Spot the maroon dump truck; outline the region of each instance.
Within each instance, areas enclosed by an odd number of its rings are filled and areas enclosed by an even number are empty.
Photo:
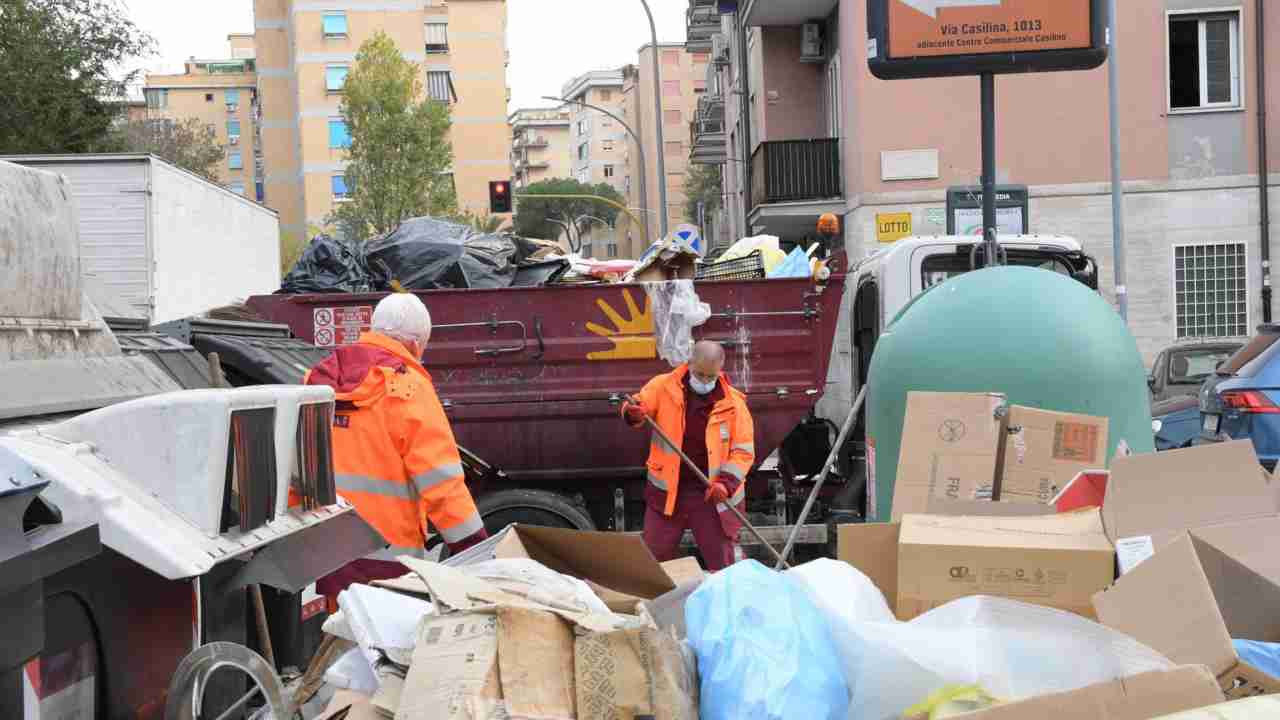
[[[639,283],[492,289],[418,291],[433,315],[434,329],[425,359],[460,445],[466,448],[469,481],[487,525],[497,529],[514,521],[584,529],[639,530],[643,512],[642,488],[650,434],[629,429],[617,416],[620,398],[671,367],[657,356],[653,318],[645,288]],[[810,414],[824,392],[845,278],[846,260],[842,252],[832,258],[830,280],[792,279],[697,282],[697,293],[712,309],[711,319],[693,332],[696,338],[720,341],[727,350],[726,371],[732,383],[747,394],[756,429],[757,463],[763,463]],[[369,326],[373,307],[385,294],[258,295],[247,302],[263,318],[288,325],[299,338],[323,347],[351,343]],[[811,486],[771,467],[753,473],[748,484],[749,512],[772,525],[785,524]],[[825,526],[816,523],[804,531],[801,542],[826,542]],[[831,490],[838,495],[842,482],[836,481]]]

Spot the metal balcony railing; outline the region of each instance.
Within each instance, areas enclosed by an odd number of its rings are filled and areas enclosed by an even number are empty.
[[[696,53],[710,53],[712,49],[712,36],[719,32],[721,28],[720,14],[717,5],[713,2],[709,4],[691,4],[686,13],[687,36],[686,51]]]
[[[842,197],[841,169],[839,155],[839,140],[831,138],[765,142],[760,144],[752,154],[751,177],[751,200],[753,208],[764,204],[809,201]]]

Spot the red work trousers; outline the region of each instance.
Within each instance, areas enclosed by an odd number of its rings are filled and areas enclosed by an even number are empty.
[[[715,505],[704,501],[702,495],[679,493],[673,516],[664,516],[660,508],[665,500],[665,494],[655,488],[647,488],[647,495],[657,495],[648,499],[643,532],[644,541],[657,560],[663,562],[675,559],[685,530],[690,528],[708,571],[720,571],[735,562],[735,542],[725,534]]]

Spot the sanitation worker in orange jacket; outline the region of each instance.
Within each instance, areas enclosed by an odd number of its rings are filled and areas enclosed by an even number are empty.
[[[362,334],[357,344],[341,347],[306,374],[304,384],[332,386],[337,394],[333,434],[334,466],[338,493],[353,505],[357,513],[384,537],[390,547],[368,558],[357,560],[318,582],[317,591],[332,600],[350,584],[401,576],[406,569],[394,559],[400,555],[423,556],[429,519],[452,552],[458,552],[488,537],[468,488],[455,439],[430,377],[419,360],[431,334],[431,320],[427,307],[414,295],[401,293],[388,296],[377,305],[372,316],[372,332]]]
[[[734,562],[736,541],[741,524],[728,508],[730,504],[745,510],[745,479],[754,462],[754,425],[743,394],[731,386],[722,370],[725,356],[720,344],[703,340],[695,345],[690,362],[649,382],[639,394],[637,403],[624,403],[621,414],[632,427],[643,427],[645,416],[651,417],[712,482],[709,488],[685,466],[678,454],[654,433],[647,464],[646,509],[643,538],[659,562],[674,559],[685,528],[690,528],[709,571],[721,570]]]

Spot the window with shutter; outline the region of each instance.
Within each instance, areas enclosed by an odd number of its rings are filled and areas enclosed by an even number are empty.
[[[427,93],[429,97],[440,102],[451,103],[455,100],[450,74],[448,71],[427,71]]]
[[[425,49],[428,54],[440,54],[449,52],[448,31],[447,22],[443,22],[433,19],[426,22],[425,29],[426,40]]]

